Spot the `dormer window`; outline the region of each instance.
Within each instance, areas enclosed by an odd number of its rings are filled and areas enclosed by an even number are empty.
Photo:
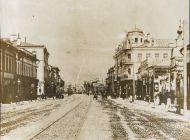
[[[139,42],[138,41],[138,38],[135,38],[135,43]]]
[[[128,59],[131,59],[131,54],[128,54]]]
[[[143,39],[141,37],[141,42],[143,42]]]

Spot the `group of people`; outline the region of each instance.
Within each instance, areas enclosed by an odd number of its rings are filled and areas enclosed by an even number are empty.
[[[94,91],[94,92],[90,90],[91,91],[86,92],[87,95],[93,95],[93,99],[97,99],[96,100],[98,99],[98,95],[101,95],[102,99],[107,99],[107,95],[108,96],[106,91],[104,90],[98,91]]]
[[[97,99],[96,100],[98,99],[98,95],[101,95],[102,99],[107,99],[107,93],[104,91],[99,91],[99,94],[98,92],[94,92],[93,95],[93,99]]]
[[[155,95],[155,102],[159,105],[164,104],[167,108],[169,111],[171,108],[173,103],[174,105],[175,101],[175,95],[173,91],[170,91],[166,90],[162,92],[159,92],[159,93]]]
[[[163,103],[166,105],[169,99],[172,105],[173,104],[174,104],[175,99],[175,95],[171,90],[170,93],[167,89],[165,92],[159,92],[159,94],[157,94],[157,95],[159,99],[159,105],[161,105]]]

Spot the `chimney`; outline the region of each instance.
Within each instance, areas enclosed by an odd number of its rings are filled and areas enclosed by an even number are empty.
[[[150,41],[150,33],[147,33],[147,40]]]
[[[21,40],[19,32],[18,34],[17,41],[17,45],[21,45]]]
[[[26,42],[26,35],[25,37],[25,44]]]

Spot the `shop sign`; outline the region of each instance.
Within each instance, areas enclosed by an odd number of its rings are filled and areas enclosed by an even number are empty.
[[[168,70],[166,69],[155,69],[155,74],[159,74],[157,75],[162,74],[168,73]]]
[[[4,73],[4,78],[13,79],[14,79],[14,74],[8,73]]]

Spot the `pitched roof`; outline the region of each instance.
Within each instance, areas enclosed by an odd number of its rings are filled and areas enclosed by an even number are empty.
[[[22,40],[19,46],[16,41],[11,42],[13,43],[13,45],[21,47],[44,47],[44,45],[34,44],[26,42],[22,42]]]
[[[175,44],[175,40],[173,39],[153,39],[154,45],[155,47],[159,46],[157,47],[168,47],[172,45],[170,44]]]

